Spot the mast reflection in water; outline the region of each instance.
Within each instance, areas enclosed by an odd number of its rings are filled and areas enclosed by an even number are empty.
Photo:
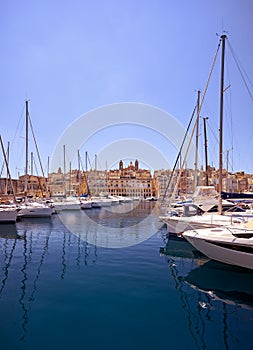
[[[0,345],[2,349],[65,349],[76,348],[99,349],[103,348],[118,349],[161,349],[173,347],[177,349],[246,349],[251,340],[253,313],[252,297],[253,277],[251,272],[208,261],[205,257],[201,256],[186,242],[180,238],[168,238],[164,227],[156,232],[150,232],[151,238],[141,243],[129,247],[114,249],[101,247],[87,242],[84,238],[92,233],[94,242],[99,240],[94,227],[77,226],[78,216],[84,213],[67,213],[69,221],[73,220],[77,229],[74,234],[67,229],[57,215],[49,219],[24,220],[12,225],[0,225]],[[128,215],[119,216],[118,226],[126,225],[130,227],[150,212],[150,202],[136,208]],[[117,221],[115,216],[103,209],[94,209],[88,214],[101,221],[103,225],[117,227]],[[142,234],[140,227],[137,235]]]

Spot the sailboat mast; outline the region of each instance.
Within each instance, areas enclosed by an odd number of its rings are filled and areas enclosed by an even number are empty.
[[[47,167],[47,171],[46,186],[46,194],[48,198],[48,190],[49,176],[49,162],[50,160],[48,155]]]
[[[88,167],[88,153],[86,150],[85,155],[85,169],[87,173]]]
[[[81,189],[81,176],[80,167],[81,169],[80,164],[80,152],[78,148],[78,195],[80,199]]]
[[[14,189],[12,180],[9,168],[9,163],[7,159],[3,143],[1,135],[0,136],[0,142],[1,146],[4,159],[6,165],[7,173],[8,177],[10,181],[10,184],[14,199],[16,202],[16,197]]]
[[[8,192],[8,182],[9,178],[8,174],[8,170],[7,169],[6,179],[5,194],[9,193]],[[10,142],[8,140],[7,152],[7,156],[6,154],[7,160],[7,164],[9,164],[9,155],[10,151],[9,153],[10,146]]]
[[[205,156],[205,172],[206,172],[205,176],[206,182],[206,186],[210,185],[209,184],[208,175],[208,161],[207,144],[207,135],[206,126],[206,122],[208,119],[208,117],[204,117],[203,119],[204,123],[204,140]]]
[[[222,45],[221,67],[221,71],[220,90],[220,119],[219,140],[219,192],[220,196],[219,201],[219,213],[222,214],[222,200],[221,196],[222,188],[222,180],[223,154],[223,105],[224,85],[224,72],[225,52],[225,47],[226,35],[222,35],[221,37]]]
[[[197,112],[196,129],[196,133],[195,158],[195,167],[194,184],[194,191],[195,191],[198,184],[198,148],[199,130],[199,123],[200,105],[200,90],[198,90],[197,95]]]
[[[64,162],[63,167],[63,182],[64,196],[66,199],[66,154],[65,145],[63,145],[63,164]]]
[[[26,109],[26,141],[26,152],[25,169],[25,187],[24,191],[26,197],[27,196],[28,184],[28,152],[28,127],[29,119],[28,104],[28,100],[25,101]]]

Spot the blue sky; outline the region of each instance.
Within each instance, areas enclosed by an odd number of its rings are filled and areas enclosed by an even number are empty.
[[[5,144],[12,141],[11,156],[11,165],[13,177],[24,167],[24,132],[17,129],[23,125],[25,100],[30,99],[29,108],[43,163],[46,164],[48,156],[52,156],[57,142],[68,126],[87,112],[105,105],[123,102],[133,102],[147,104],[161,109],[172,115],[186,128],[196,101],[196,91],[204,89],[219,40],[219,35],[226,31],[231,45],[247,75],[253,82],[253,68],[252,64],[253,48],[253,26],[252,22],[253,4],[251,0],[190,1],[184,0],[109,1],[96,0],[48,1],[16,0],[10,1],[2,0],[0,18],[0,43],[1,47],[0,72],[1,134]],[[226,85],[231,84],[231,88],[226,93],[228,100],[225,105],[227,113],[224,118],[225,130],[224,150],[233,148],[233,158],[230,150],[230,165],[235,170],[243,170],[253,173],[253,133],[252,120],[253,104],[232,58],[227,58]],[[220,57],[217,63],[201,114],[208,117],[208,139],[210,163],[217,166],[218,154],[217,142],[219,105],[219,69]],[[91,158],[105,146],[117,138],[136,136],[133,128],[122,130],[121,126],[117,132],[114,128],[108,128],[108,134],[104,138],[93,137],[93,143],[89,142],[87,150]],[[156,148],[167,154],[169,163],[173,164],[177,152],[156,135],[150,135],[143,128],[143,132],[138,130],[138,137],[153,143]],[[100,159],[101,166],[105,169],[105,159]]]

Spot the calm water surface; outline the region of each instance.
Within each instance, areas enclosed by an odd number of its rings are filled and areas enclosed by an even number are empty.
[[[158,220],[155,212],[150,214],[150,203],[145,203],[126,213],[120,213],[119,209],[113,214],[104,209],[93,209],[89,211],[89,220],[84,212],[68,212],[53,216],[51,220],[43,219],[26,219],[17,223],[16,227],[4,225],[0,226],[0,346],[2,350],[27,349],[163,349],[250,349],[252,345],[253,317],[253,274],[245,270],[235,268],[209,261],[196,253],[186,241],[172,237],[168,239],[165,228],[156,229]],[[122,248],[106,248],[102,236],[103,232],[96,223],[102,223],[104,227],[123,228],[138,224],[148,214],[154,224],[143,225],[133,230],[132,242],[141,240],[140,237],[151,237],[140,243]],[[66,222],[71,222],[72,230],[65,226]],[[105,235],[109,235],[105,228]],[[113,239],[120,239],[117,235]]]

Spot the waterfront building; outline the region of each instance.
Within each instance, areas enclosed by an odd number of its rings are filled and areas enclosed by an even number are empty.
[[[44,176],[27,175],[27,196],[40,197],[47,197],[49,196],[48,185],[48,179],[43,177]],[[19,178],[17,182],[16,195],[18,196],[24,194],[25,188],[25,181],[26,175],[21,175],[23,176],[19,176]]]
[[[152,176],[150,170],[144,169],[139,169],[139,163],[137,159],[133,165],[132,160],[129,165],[125,169],[122,159],[119,163],[119,169],[110,170],[108,173],[107,184],[108,182],[108,191],[110,195],[115,195],[133,197],[137,197],[144,198],[151,197],[156,193],[154,193]]]
[[[154,185],[155,196],[158,198],[163,198],[167,192],[168,190],[167,188],[169,180],[171,175],[171,171],[162,169],[163,170],[155,170],[154,172],[153,187]]]
[[[50,193],[51,197],[61,197],[78,196],[84,193],[86,193],[86,183],[84,180],[84,172],[76,170],[72,170],[65,174],[62,171],[60,167],[57,172],[51,173],[49,175],[49,181]]]
[[[4,202],[7,199],[13,199],[13,192],[11,187],[10,180],[5,177],[6,178],[0,178],[0,200]],[[18,181],[17,179],[12,179],[12,183],[15,195],[17,193]]]
[[[59,167],[58,172],[49,174],[49,184],[51,196],[78,196],[79,194],[102,195],[116,195],[145,198],[152,197],[163,198],[171,175],[171,170],[155,170],[153,177],[150,170],[144,169],[140,169],[138,160],[131,162],[125,167],[121,159],[117,169],[107,170],[94,170],[84,171],[72,170],[64,175]],[[253,176],[243,172],[231,173],[223,169],[222,176],[223,176],[222,187],[222,191],[237,192],[253,191]],[[194,182],[195,170],[186,168],[181,173],[177,194],[184,195],[191,195],[194,191]],[[216,168],[208,166],[208,185],[213,185],[218,192],[219,190],[219,173]],[[29,191],[32,187],[39,193],[39,179],[35,180],[35,176],[29,176]],[[206,172],[201,169],[197,172],[199,186],[206,185]],[[177,169],[174,174],[171,186],[167,193],[168,196],[173,190],[177,179],[179,175],[179,170]],[[24,186],[24,182],[21,176],[21,181],[17,183],[16,187],[21,191]],[[1,193],[5,185],[4,179],[2,179]],[[44,182],[44,191],[48,183]]]
[[[84,172],[83,180],[82,178],[83,187],[85,190],[84,194],[85,193],[96,196],[101,195],[107,195],[108,193],[107,175],[107,171],[103,170],[92,170]]]
[[[49,174],[49,183],[50,193],[51,197],[63,197],[65,194],[65,188],[64,184],[65,180],[64,174],[62,173],[61,168],[58,168],[58,171]]]

